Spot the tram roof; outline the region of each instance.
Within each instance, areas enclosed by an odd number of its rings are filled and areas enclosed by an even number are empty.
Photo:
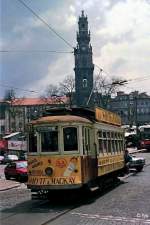
[[[73,122],[90,123],[90,124],[92,123],[89,119],[78,116],[72,115],[57,115],[55,116],[48,116],[42,117],[36,120],[31,122],[33,124],[53,123],[60,122]]]
[[[93,108],[95,109],[80,107],[74,107],[70,108],[54,108],[47,111],[45,115],[74,115],[86,118],[93,122],[97,121],[100,122],[111,124],[119,126],[121,126],[121,117],[115,113],[98,107]]]
[[[99,122],[101,122],[111,124],[119,126],[121,125],[121,117],[120,117],[116,114],[107,110],[100,108],[97,107],[94,109],[79,107],[65,108],[59,107],[61,108],[56,107],[58,108],[52,108],[46,111],[43,115],[44,116],[34,121],[32,121],[32,124],[38,123],[49,122],[65,122],[69,121],[78,122],[76,121],[82,122],[86,122],[90,123],[98,121]],[[66,116],[67,114],[67,118]]]

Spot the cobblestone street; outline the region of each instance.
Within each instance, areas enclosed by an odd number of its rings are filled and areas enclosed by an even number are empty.
[[[31,199],[31,195],[30,190],[28,190],[24,184],[21,184],[19,187],[11,189],[5,191],[1,191],[0,194],[1,206],[0,204],[1,210],[5,208],[11,208],[20,203]]]
[[[2,225],[20,225],[22,220],[24,225],[30,225],[32,220],[32,225],[40,225],[44,223],[54,225],[78,225],[126,225],[124,224],[133,225],[139,225],[150,224],[150,166],[146,166],[150,163],[150,153],[139,153],[135,156],[142,156],[146,158],[146,162],[147,164],[143,171],[134,175],[133,174],[125,179],[123,183],[115,188],[114,188],[103,194],[84,200],[81,204],[76,206],[72,203],[74,205],[69,205],[56,204],[42,200],[31,200],[31,194],[24,183],[20,184],[17,188],[13,188],[5,191],[0,191],[1,207]],[[29,220],[23,220],[26,216]]]

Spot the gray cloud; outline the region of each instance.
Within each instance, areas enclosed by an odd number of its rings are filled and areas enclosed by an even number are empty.
[[[129,77],[127,78],[150,74],[148,58],[149,54],[149,28],[150,18],[149,14],[150,6],[148,1],[132,0],[87,0],[89,1],[79,0],[76,1],[72,0],[53,1],[45,0],[44,5],[42,1],[32,1],[26,2],[31,7],[43,18],[61,35],[72,45],[76,45],[77,20],[83,8],[88,16],[89,28],[91,31],[91,42],[93,46],[93,54],[94,62],[111,74],[124,74]],[[3,53],[1,57],[1,78],[2,82],[15,87],[37,89],[44,89],[50,83],[57,83],[63,79],[67,74],[74,74],[74,60],[73,55],[38,52],[36,53]],[[70,51],[71,49],[26,9],[16,1],[2,0],[2,38],[0,41],[0,45],[2,49],[25,50],[53,50]],[[150,92],[147,82],[143,83],[143,89]],[[4,93],[4,87],[0,92],[1,97]],[[26,94],[19,91],[18,94],[22,95]]]

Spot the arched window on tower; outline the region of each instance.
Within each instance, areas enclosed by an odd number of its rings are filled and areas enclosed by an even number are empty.
[[[86,88],[87,86],[87,79],[85,77],[82,82],[83,86],[83,88]]]

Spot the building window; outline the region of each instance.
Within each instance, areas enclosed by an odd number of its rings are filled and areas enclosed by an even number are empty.
[[[4,133],[5,131],[5,126],[3,124],[1,127],[1,132]]]
[[[83,79],[83,88],[86,88],[87,86],[87,79]]]
[[[22,128],[23,126],[22,122],[19,122],[19,128]]]
[[[15,127],[15,122],[12,122],[11,125],[12,129],[16,128]]]

